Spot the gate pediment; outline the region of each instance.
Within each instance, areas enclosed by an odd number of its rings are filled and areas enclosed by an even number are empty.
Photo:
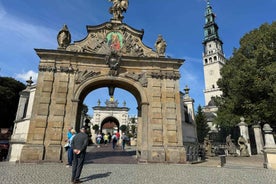
[[[107,55],[111,53],[111,51],[115,51],[122,56],[145,57],[159,57],[158,53],[149,47],[143,44],[142,40],[144,32],[143,30],[137,30],[123,23],[117,23],[112,21],[96,26],[87,26],[87,36],[83,40],[77,41],[69,45],[64,49],[68,51],[81,52],[85,53],[102,54]]]

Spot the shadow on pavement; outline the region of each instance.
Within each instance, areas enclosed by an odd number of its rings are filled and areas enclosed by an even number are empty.
[[[90,180],[102,178],[109,177],[110,176],[112,172],[105,172],[107,173],[97,174],[91,175],[87,177],[81,178],[81,182],[85,182]]]
[[[137,164],[136,155],[136,150],[131,150],[127,149],[125,150],[121,150],[120,147],[117,147],[114,151],[111,146],[112,145],[104,145],[100,147],[92,147],[88,148],[86,155],[85,162],[85,164],[92,164],[90,163],[97,164]]]

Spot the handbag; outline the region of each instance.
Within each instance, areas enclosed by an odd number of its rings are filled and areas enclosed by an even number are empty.
[[[65,150],[67,151],[69,149],[70,145],[68,142],[64,145]]]

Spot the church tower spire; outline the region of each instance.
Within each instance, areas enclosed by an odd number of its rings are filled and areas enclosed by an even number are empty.
[[[213,97],[222,95],[222,91],[218,88],[217,83],[218,79],[221,78],[220,71],[220,70],[223,66],[224,65],[226,60],[223,51],[223,46],[222,48],[223,43],[219,37],[218,30],[219,28],[215,21],[216,16],[213,12],[212,7],[209,0],[207,0],[207,4],[205,12],[204,38],[203,43],[204,50],[203,55],[204,76],[205,82],[205,88],[204,92],[205,100],[205,106],[211,105],[213,100],[212,96]]]

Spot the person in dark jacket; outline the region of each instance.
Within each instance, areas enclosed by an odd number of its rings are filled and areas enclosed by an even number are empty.
[[[74,183],[81,183],[80,179],[79,179],[80,177],[84,162],[85,158],[86,150],[88,143],[88,135],[84,132],[86,132],[85,127],[83,127],[80,129],[80,133],[76,134],[71,143],[71,146],[73,150],[73,159],[72,172],[72,176],[71,181]]]

